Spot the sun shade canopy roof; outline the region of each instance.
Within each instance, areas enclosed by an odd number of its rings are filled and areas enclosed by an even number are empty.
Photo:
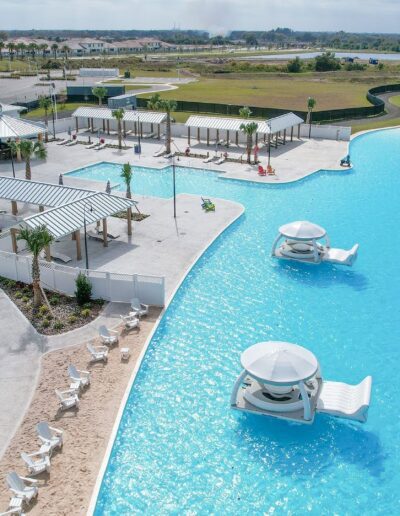
[[[260,342],[252,346],[243,352],[241,356],[241,363],[244,369],[253,377],[261,382],[276,385],[293,385],[297,384],[301,381],[306,381],[315,375],[319,366],[317,359],[312,352],[298,345],[285,342],[276,341]]]
[[[315,224],[308,221],[297,221],[284,225],[279,228],[279,232],[285,237],[297,240],[307,240],[318,239],[323,238],[326,234],[326,230],[323,228]]]
[[[150,123],[159,124],[165,122],[168,114],[161,112],[129,110],[125,110],[124,113],[123,121],[128,122]],[[83,106],[76,109],[72,115],[74,118],[90,118],[98,120],[115,120],[112,114],[114,110],[108,108],[86,107]]]
[[[93,190],[88,190],[40,182],[29,180],[0,176],[0,198],[10,200],[49,207],[53,207],[86,197],[92,194]]]
[[[188,127],[236,131],[240,131],[240,125],[254,122],[258,124],[257,132],[263,134],[274,134],[305,122],[301,118],[293,113],[289,113],[278,117],[272,118],[266,121],[253,119],[230,118],[212,117],[194,115],[190,116],[185,125]]]
[[[45,225],[52,236],[57,239],[79,230],[84,226],[84,214],[86,219],[86,224],[91,224],[109,216],[114,215],[119,212],[135,206],[136,202],[130,199],[104,193],[96,192],[82,199],[76,200],[62,206],[56,207],[25,219],[24,224],[32,229]]]
[[[47,130],[45,126],[41,124],[37,123],[30,122],[17,118],[16,118],[0,113],[0,140],[20,138],[36,136],[41,133],[45,133]]]

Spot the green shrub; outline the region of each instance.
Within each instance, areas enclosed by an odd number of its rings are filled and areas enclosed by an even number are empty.
[[[42,323],[42,328],[48,328],[50,325],[50,320],[47,318],[43,320]]]
[[[23,293],[21,291],[17,291],[17,293],[16,291],[14,295],[15,297],[15,298],[19,299],[23,297]]]
[[[64,323],[61,321],[55,321],[53,325],[53,328],[56,330],[60,330],[64,327]]]
[[[85,309],[89,309],[89,311],[92,307],[92,303],[86,303],[83,305],[81,306]]]
[[[4,282],[5,285],[10,288],[15,288],[17,284],[18,283],[14,280],[10,279],[5,279]]]
[[[72,316],[71,314],[68,318],[68,322],[71,324],[74,324],[77,320],[77,316],[72,314]]]
[[[60,296],[54,295],[50,297],[49,300],[50,305],[55,306],[59,304],[61,300]]]
[[[89,308],[85,308],[81,310],[80,315],[85,318],[89,317],[91,314],[91,310]]]
[[[21,299],[22,301],[22,302],[26,303],[30,302],[30,297],[25,295],[24,296],[23,295]]]
[[[75,294],[77,302],[80,306],[84,306],[86,302],[89,303],[91,298],[92,292],[92,286],[89,280],[85,274],[81,273],[80,272],[76,280],[76,289]]]
[[[46,305],[41,305],[39,308],[38,313],[41,317],[47,314],[48,314],[49,310],[48,306]]]
[[[22,291],[25,295],[29,295],[32,294],[32,289],[28,286],[27,286],[23,288]]]

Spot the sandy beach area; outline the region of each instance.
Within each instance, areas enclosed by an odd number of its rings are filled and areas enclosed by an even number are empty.
[[[160,309],[152,308],[149,315],[141,320],[140,331],[134,330],[128,333],[120,327],[121,334],[119,345],[110,349],[107,363],[89,363],[90,357],[85,344],[51,352],[43,356],[39,380],[30,406],[20,427],[11,442],[0,464],[0,511],[6,510],[11,494],[6,485],[5,478],[8,472],[14,470],[24,476],[29,476],[20,455],[20,451],[31,453],[39,450],[40,443],[37,437],[35,426],[39,421],[48,421],[50,425],[64,430],[64,445],[62,451],[56,451],[52,454],[50,475],[44,474],[34,477],[39,480],[39,494],[37,500],[25,512],[31,515],[82,515],[86,514],[92,492],[122,398],[139,355],[160,313]],[[78,368],[91,371],[91,384],[80,397],[79,411],[58,411],[58,402],[54,390],[58,388],[64,389],[69,387],[67,368],[71,362]],[[119,347],[130,347],[131,355],[129,362],[121,362]]]

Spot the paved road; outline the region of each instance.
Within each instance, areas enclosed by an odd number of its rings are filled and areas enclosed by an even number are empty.
[[[344,121],[340,121],[333,124],[333,125],[344,126],[354,126],[372,122],[374,120],[379,121],[392,120],[390,119],[400,118],[400,108],[394,105],[389,102],[389,98],[399,94],[395,92],[391,92],[377,96],[385,102],[385,108],[387,113],[381,116],[353,119]]]

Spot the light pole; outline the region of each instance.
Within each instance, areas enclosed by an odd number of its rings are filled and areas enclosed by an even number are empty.
[[[15,170],[13,154],[13,147],[10,141],[8,144],[10,152],[11,161],[12,167],[13,178],[15,178]]]
[[[172,160],[173,178],[173,197],[174,213],[174,217],[176,220],[176,183],[175,164],[175,160],[173,155]]]
[[[139,111],[137,112],[138,116],[138,148],[139,158],[140,160],[141,150],[141,130],[140,119],[140,115]]]
[[[271,149],[271,127],[269,123],[267,125],[269,130],[268,137],[268,167],[270,167]]]
[[[83,215],[84,229],[85,252],[86,270],[89,270],[88,248],[87,241],[86,218],[86,209],[88,205],[89,207],[89,211],[92,212],[94,211],[92,205],[89,203],[84,203]]]

